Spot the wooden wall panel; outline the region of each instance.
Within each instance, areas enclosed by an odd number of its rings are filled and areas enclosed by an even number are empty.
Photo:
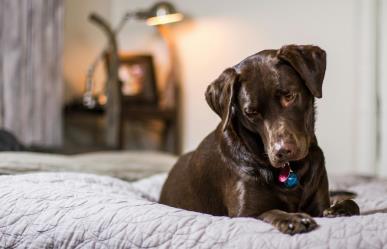
[[[63,91],[62,68],[63,26],[63,0],[1,0],[0,13],[1,22],[0,27],[1,52],[0,57],[0,77],[0,120],[2,127],[11,131],[24,143],[45,146],[57,146],[61,144],[62,138],[62,97]]]

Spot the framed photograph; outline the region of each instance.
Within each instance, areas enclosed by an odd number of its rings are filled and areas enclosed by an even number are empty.
[[[122,99],[125,103],[132,104],[156,106],[159,100],[158,95],[157,86],[153,61],[153,56],[146,54],[119,54],[119,60],[120,62],[118,70],[118,76],[120,84],[121,93]]]
[[[158,101],[158,96],[155,72],[153,61],[153,57],[150,55],[126,55],[124,54],[119,56],[120,62],[118,72],[118,76],[121,83],[121,89],[122,95],[126,101],[132,101],[136,103],[142,104],[157,105]]]

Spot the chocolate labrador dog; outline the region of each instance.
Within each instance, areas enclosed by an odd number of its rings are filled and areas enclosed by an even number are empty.
[[[264,50],[245,59],[238,64],[225,70],[207,89],[205,96],[209,106],[221,117],[221,122],[216,129],[204,139],[196,150],[181,157],[170,173],[163,187],[160,199],[160,203],[175,207],[219,216],[242,217],[253,217],[271,224],[283,233],[292,234],[307,232],[314,229],[318,226],[312,217],[329,217],[355,215],[360,213],[357,204],[351,200],[344,200],[330,207],[327,173],[325,168],[323,152],[318,145],[315,133],[315,113],[314,98],[322,98],[322,86],[326,65],[326,52],[319,47],[308,45],[287,45],[278,50]]]

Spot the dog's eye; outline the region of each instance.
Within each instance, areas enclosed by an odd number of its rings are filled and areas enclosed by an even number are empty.
[[[258,110],[250,108],[244,108],[244,111],[247,116],[253,118],[253,117],[257,117],[260,116],[260,112],[259,114]]]
[[[287,107],[291,105],[295,100],[297,96],[297,94],[293,92],[289,92],[285,93],[282,97],[281,95],[281,104],[283,107]]]

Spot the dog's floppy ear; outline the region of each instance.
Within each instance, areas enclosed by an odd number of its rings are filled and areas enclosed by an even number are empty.
[[[325,51],[320,48],[316,46],[308,45],[299,46],[295,45],[286,45],[281,48],[278,52],[277,56],[281,59],[289,63],[299,74],[304,81],[307,87],[313,95],[318,98],[322,98],[322,85],[325,73],[326,65],[326,55]]]
[[[227,68],[219,77],[208,86],[205,94],[206,100],[211,109],[219,115],[223,122],[223,131],[226,129],[230,121],[232,113],[232,107],[234,102],[236,91],[237,84],[238,80],[238,75],[234,68]]]

